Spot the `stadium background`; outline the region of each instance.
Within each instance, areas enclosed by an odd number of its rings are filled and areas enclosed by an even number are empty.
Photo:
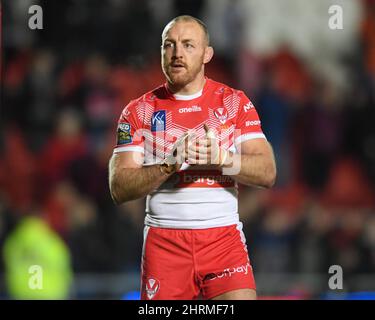
[[[255,105],[261,117],[263,129],[274,148],[277,160],[278,178],[276,186],[268,191],[240,187],[240,212],[256,277],[260,297],[303,299],[348,298],[350,293],[371,295],[375,288],[375,124],[374,94],[375,90],[375,1],[330,0],[194,0],[65,0],[4,0],[2,4],[2,39],[0,195],[0,298],[137,298],[145,200],[135,201],[119,207],[113,205],[108,190],[107,165],[115,140],[116,121],[122,109],[129,101],[163,82],[159,59],[160,34],[164,25],[177,14],[191,14],[204,20],[208,25],[216,55],[208,67],[208,76],[245,91]],[[45,277],[46,294],[27,288],[26,281],[32,276],[29,265],[42,265]],[[328,286],[330,265],[342,266],[344,274],[343,290],[330,290]],[[328,8],[334,3],[343,7],[343,30],[330,30]],[[43,30],[30,30],[28,8],[35,3],[43,8]]]

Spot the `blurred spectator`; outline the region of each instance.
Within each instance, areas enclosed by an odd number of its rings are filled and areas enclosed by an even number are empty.
[[[295,235],[294,225],[289,215],[283,210],[279,208],[271,208],[263,217],[254,237],[254,240],[251,246],[253,253],[253,262],[259,272],[270,273],[280,272],[284,273],[291,269],[292,263],[292,245]]]
[[[39,168],[42,180],[39,186],[42,196],[56,184],[68,176],[68,170],[69,166],[73,161],[86,155],[88,151],[88,142],[84,132],[82,130],[81,120],[77,113],[69,109],[64,109],[58,116],[56,120],[56,128],[54,133],[48,140],[41,153],[39,161]]]
[[[27,119],[25,116],[25,106],[28,106],[28,98],[25,89],[25,82],[32,60],[32,50],[28,49],[23,49],[25,50],[9,51],[12,53],[9,57],[4,53],[4,58],[7,62],[4,68],[4,99],[4,116],[8,123],[17,125],[26,129]]]
[[[68,181],[64,181],[56,182],[52,189],[48,193],[45,198],[44,203],[43,217],[54,230],[59,233],[62,237],[66,238],[70,231],[70,225],[69,218],[71,213],[74,209],[76,205],[80,204],[80,196],[77,191],[75,187]]]
[[[245,47],[244,39],[246,12],[244,11],[240,0],[207,0],[203,7],[204,11],[203,15],[210,32],[211,43],[214,44],[215,54],[227,59],[229,64],[235,64],[241,49]]]
[[[373,31],[375,28],[375,3],[370,0],[368,1],[364,1],[365,7],[365,15],[362,21],[362,38],[364,49],[365,58],[364,61],[366,65],[366,68],[372,76],[373,81],[373,87],[375,84],[374,78],[375,76],[375,35]]]
[[[14,230],[7,238],[4,243],[3,250],[4,258],[6,269],[6,279],[10,298],[15,299],[65,299],[69,298],[70,288],[72,281],[72,272],[70,264],[70,254],[65,244],[48,226],[43,219],[36,216],[30,216],[22,219]],[[34,288],[30,285],[34,272],[31,266],[37,266],[41,268],[41,280],[39,289]]]
[[[355,74],[352,87],[348,94],[345,106],[345,130],[344,134],[345,150],[345,154],[350,157],[357,160],[363,168],[366,173],[367,178],[371,181],[372,185],[375,186],[375,127],[373,124],[373,120],[375,117],[375,111],[374,107],[375,99],[374,91],[368,77],[362,73],[358,67]]]
[[[5,199],[4,200],[4,196],[0,196],[0,244],[3,244],[8,235],[12,230],[15,226],[17,222],[17,217],[14,212],[11,211]],[[0,255],[0,278],[1,280],[1,275],[4,271],[4,266],[5,268],[3,257],[4,256]]]
[[[375,268],[375,218],[374,211],[372,211],[367,214],[366,219],[364,222],[364,228],[361,241],[362,241],[362,245],[365,251],[366,250],[367,250],[367,254],[368,260],[362,262],[365,264],[363,266],[364,270],[362,271],[366,272],[370,272],[371,274]]]
[[[55,70],[56,66],[56,59],[54,54],[47,50],[41,50],[36,52],[31,63],[29,74],[27,76],[25,84],[24,83],[29,109],[28,115],[22,122],[24,125],[25,131],[27,134],[29,145],[33,150],[38,150],[45,142],[46,137],[52,126],[51,120],[56,112],[56,74]]]
[[[346,277],[351,277],[355,274],[360,274],[364,272],[369,271],[367,266],[369,258],[361,240],[361,235],[363,231],[365,219],[366,217],[362,210],[354,209],[348,209],[341,213],[341,217],[337,226],[333,231],[330,237],[330,242],[334,249],[333,254],[333,264],[340,265],[345,271]],[[347,288],[347,290],[351,290],[351,288]]]
[[[299,132],[301,139],[302,168],[303,179],[312,190],[316,191],[322,188],[325,184],[333,163],[336,159],[336,156],[341,152],[341,148],[343,127],[343,119],[341,109],[341,102],[338,98],[339,94],[332,84],[326,82],[317,84],[316,89],[315,97],[311,104],[307,106],[301,111],[302,115],[298,126],[301,130]]]
[[[60,79],[60,85],[59,87],[62,101],[67,105],[71,106],[77,113],[77,118],[85,120],[90,142],[89,148],[94,149],[102,144],[106,131],[110,128],[117,117],[116,110],[116,101],[115,91],[117,88],[112,85],[113,81],[113,74],[105,57],[100,54],[94,54],[87,58],[87,62],[73,62],[64,70]]]
[[[36,158],[29,149],[25,137],[19,128],[14,126],[9,126],[5,132],[4,150],[3,150],[0,162],[1,167],[0,174],[0,185],[11,209],[15,212],[20,213],[25,213],[34,203],[34,198],[36,194],[35,185],[38,177],[37,174],[37,165]]]
[[[318,203],[312,202],[305,209],[305,213],[301,218],[300,224],[298,227],[298,234],[295,252],[297,256],[296,266],[298,271],[302,273],[309,273],[314,274],[327,272],[333,263],[334,246],[330,242],[330,236],[332,231],[335,226],[335,220],[332,214]]]
[[[108,161],[113,151],[113,146],[115,143],[112,130],[110,130],[105,134],[103,134],[102,139],[94,142],[96,146],[92,148],[91,152],[86,154],[86,155],[73,160],[69,165],[68,170],[68,174],[70,179],[79,192],[81,194],[95,200],[98,207],[103,210],[113,210],[113,201],[108,190]]]
[[[78,203],[71,207],[69,212],[67,212],[69,222],[69,233],[68,242],[71,249],[73,260],[73,265],[74,271],[78,273],[91,272],[101,272],[110,271],[111,262],[114,258],[113,249],[101,239],[100,223],[103,223],[99,219],[95,205],[87,199],[79,199]]]
[[[347,208],[347,207],[352,208],[354,207],[359,208],[369,208],[374,207],[375,203],[373,187],[370,183],[367,176],[361,168],[358,162],[349,158],[347,159],[340,159],[335,163],[330,172],[327,183],[325,186],[321,201],[332,207]]]
[[[2,36],[9,47],[21,48],[33,46],[32,45],[35,41],[37,36],[34,31],[24,26],[28,26],[28,20],[29,16],[24,13],[27,13],[30,6],[39,4],[40,0],[15,0],[11,1],[2,1],[2,11],[8,14],[2,14],[3,26],[5,32],[2,32]]]

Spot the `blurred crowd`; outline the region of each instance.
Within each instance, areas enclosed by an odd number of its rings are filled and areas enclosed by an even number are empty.
[[[206,70],[209,77],[245,91],[256,107],[261,118],[263,129],[275,152],[278,170],[278,178],[275,188],[266,191],[240,186],[240,212],[255,272],[284,273],[327,273],[330,265],[337,264],[342,266],[347,276],[373,272],[375,268],[375,120],[375,5],[373,1],[335,1],[344,5],[344,30],[333,31],[328,28],[327,2],[317,1],[313,11],[326,14],[317,37],[316,15],[297,26],[294,19],[310,8],[298,6],[299,0],[285,0],[280,12],[275,1],[177,0],[100,1],[96,0],[37,1],[13,0],[2,2],[3,22],[0,175],[0,245],[4,244],[26,216],[38,217],[59,235],[69,249],[74,273],[113,273],[139,270],[142,241],[144,200],[136,201],[117,207],[112,202],[108,188],[108,162],[114,145],[117,120],[123,108],[128,102],[164,82],[159,60],[160,35],[164,25],[177,14],[191,14],[207,21],[216,55]],[[31,30],[27,28],[28,6],[37,3],[43,7],[43,30]],[[0,264],[0,274],[5,273],[7,262],[5,253]],[[288,6],[295,9],[287,15]]]

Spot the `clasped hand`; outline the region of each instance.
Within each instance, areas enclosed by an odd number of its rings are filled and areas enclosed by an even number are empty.
[[[225,164],[228,155],[228,151],[220,148],[218,139],[213,131],[204,123],[205,135],[203,138],[197,139],[195,132],[187,132],[175,142],[171,155],[166,159],[168,163],[173,164],[180,164],[180,165],[186,161],[189,165],[216,165],[221,166]]]

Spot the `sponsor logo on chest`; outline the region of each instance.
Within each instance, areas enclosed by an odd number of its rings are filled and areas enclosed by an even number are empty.
[[[151,119],[151,130],[152,132],[165,131],[166,129],[166,111],[164,110],[160,110],[155,112],[154,112]]]
[[[201,112],[202,110],[203,109],[199,106],[193,106],[191,107],[180,108],[179,110],[179,113],[188,113]]]

